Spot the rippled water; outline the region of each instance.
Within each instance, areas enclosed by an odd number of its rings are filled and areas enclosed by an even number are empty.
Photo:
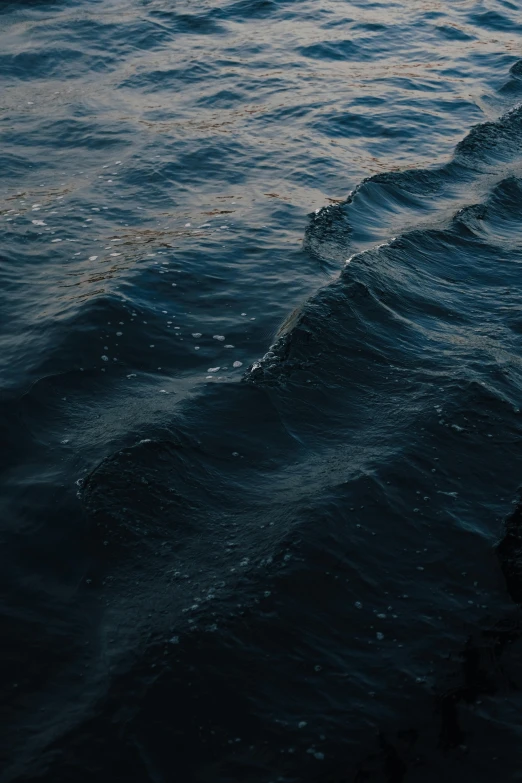
[[[0,8],[1,160],[0,217],[4,228],[0,262],[2,416],[2,705],[6,725],[2,781],[90,782],[229,781],[342,783],[520,780],[522,513],[514,505],[522,472],[521,440],[522,86],[520,9],[512,2],[318,3],[314,2],[180,2],[4,2]]]

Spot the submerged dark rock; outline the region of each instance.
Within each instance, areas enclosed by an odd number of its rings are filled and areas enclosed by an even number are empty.
[[[497,552],[508,591],[514,602],[518,604],[522,604],[522,501],[520,501],[510,516],[506,519],[504,536],[497,547]]]

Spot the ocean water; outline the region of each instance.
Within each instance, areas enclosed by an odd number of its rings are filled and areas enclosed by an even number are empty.
[[[0,219],[3,227],[0,255],[0,454],[1,782],[25,783],[440,783],[522,780],[520,714],[522,707],[522,506],[518,506],[522,467],[522,17],[518,3],[496,0],[381,2],[94,0],[4,2],[0,5]]]

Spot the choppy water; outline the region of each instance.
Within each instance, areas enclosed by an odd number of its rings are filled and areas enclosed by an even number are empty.
[[[493,1],[377,3],[262,2],[67,1],[3,2],[0,11],[1,129],[0,250],[1,513],[3,781],[70,783],[250,782],[329,783],[520,780],[522,512],[514,509],[521,477],[522,307],[522,18],[517,3]]]

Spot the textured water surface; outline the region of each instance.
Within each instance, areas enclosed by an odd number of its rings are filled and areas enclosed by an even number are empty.
[[[2,781],[159,783],[164,781],[284,783],[520,780],[520,733],[522,541],[517,489],[522,475],[521,435],[522,23],[518,6],[509,2],[312,3],[308,2],[4,2],[0,9],[1,146],[0,151],[0,299],[2,616]]]

